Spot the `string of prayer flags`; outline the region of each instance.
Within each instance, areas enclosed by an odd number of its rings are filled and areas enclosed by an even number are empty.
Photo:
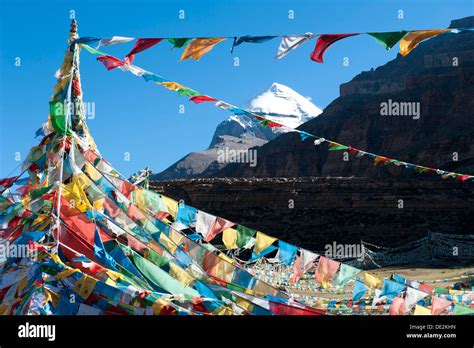
[[[292,51],[296,49],[302,45],[314,36],[310,32],[305,35],[287,36],[283,36],[279,46],[277,54],[275,58],[276,59],[280,59],[282,58]]]
[[[389,50],[399,42],[407,33],[407,31],[399,31],[395,32],[382,32],[366,33],[376,39],[385,49]]]
[[[240,36],[242,37],[238,37],[234,38],[234,41],[231,50],[232,53],[234,49],[234,48],[245,42],[246,43],[263,43],[268,41],[276,37],[277,36]]]
[[[130,64],[133,62],[135,54],[136,54],[145,50],[157,44],[163,40],[164,39],[158,38],[151,38],[149,39],[137,39],[137,40],[134,46],[130,52],[126,55],[125,60],[126,64]]]
[[[219,43],[225,40],[225,38],[197,38],[193,39],[185,49],[182,55],[180,60],[186,60],[191,58],[197,61],[201,59],[205,54],[212,50],[213,47]]]
[[[325,142],[328,142],[328,151],[347,150],[358,155],[356,157],[368,156],[374,160],[375,164],[382,163],[386,165],[403,165],[405,168],[415,170],[420,173],[435,173],[439,175],[444,179],[451,178],[464,182],[474,180],[474,175],[464,174],[444,171],[439,169],[415,165],[395,159],[367,152],[342,144],[302,131],[297,130],[303,140],[311,137],[316,138],[315,145]],[[233,113],[237,115],[244,115],[255,118],[260,121],[269,121],[264,123],[274,126],[278,126],[278,124],[262,116],[235,106],[211,96],[205,95],[175,82],[166,79],[158,75],[147,72],[142,74],[145,80],[155,82],[171,90],[176,91],[182,95],[190,96],[190,100],[195,102],[208,101],[213,101],[217,100],[215,106]],[[58,129],[62,126],[60,121],[55,123]],[[292,127],[285,126],[287,129]]]
[[[444,31],[439,29],[437,30],[427,30],[413,31],[404,37],[400,42],[400,55],[404,56],[408,55],[413,49],[417,47],[420,42],[438,35]]]
[[[311,60],[319,63],[323,63],[323,55],[329,48],[332,45],[336,42],[347,37],[358,35],[357,32],[353,34],[323,34],[318,37],[314,51],[310,55]]]

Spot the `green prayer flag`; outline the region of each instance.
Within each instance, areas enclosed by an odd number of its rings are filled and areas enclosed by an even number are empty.
[[[34,200],[40,197],[51,190],[51,188],[55,185],[50,185],[50,186],[34,189],[29,192],[31,200]]]
[[[144,276],[153,283],[159,287],[172,294],[182,294],[191,296],[195,297],[199,297],[200,295],[197,291],[180,283],[179,281],[172,277],[166,272],[148,260],[147,260],[134,251],[132,251],[131,255],[135,265]]]
[[[103,56],[108,55],[104,53],[87,45],[83,44],[81,46],[87,50],[89,52],[93,54],[95,54]]]
[[[191,39],[187,38],[170,38],[166,40],[172,44],[173,44],[173,48],[180,48],[186,45],[186,43]]]
[[[452,315],[474,315],[474,309],[463,305],[456,304],[452,313]]]
[[[329,151],[342,150],[348,149],[350,147],[343,145],[330,145],[329,150]]]
[[[238,225],[236,231],[237,229],[237,239],[236,243],[239,248],[241,248],[247,244],[250,240],[256,233],[257,231],[253,229]]]
[[[166,258],[159,254],[151,248],[147,250],[146,257],[149,260],[159,267],[168,266],[169,262]]]
[[[338,274],[335,280],[339,285],[344,285],[347,283],[357,275],[361,270],[351,266],[341,263],[340,269]]]
[[[66,108],[64,103],[58,101],[49,103],[50,107],[50,119],[54,130],[61,135],[70,134],[69,130],[67,129],[66,118]]]
[[[177,91],[177,93],[181,96],[186,96],[191,97],[195,96],[202,95],[201,93],[196,91],[189,88],[182,88]]]
[[[367,34],[373,37],[388,50],[390,49],[400,40],[406,35],[407,31],[399,31],[395,32],[381,32],[369,33]]]

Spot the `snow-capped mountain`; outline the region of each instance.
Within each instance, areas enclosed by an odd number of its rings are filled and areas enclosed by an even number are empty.
[[[228,149],[243,150],[262,145],[288,130],[284,128],[272,128],[268,127],[262,128],[254,118],[243,115],[231,115],[228,119],[222,122],[217,126],[208,150],[190,153],[162,172],[151,176],[153,180],[160,180],[196,177],[205,172],[208,176],[211,171],[221,169],[225,164],[217,163],[217,155],[220,149]],[[294,128],[318,116],[322,111],[307,98],[301,95],[289,87],[278,83],[273,83],[268,89],[251,100],[249,106],[250,110],[275,122]]]
[[[264,115],[266,117],[290,127],[296,128],[301,124],[308,121],[322,113],[322,110],[316,106],[307,98],[302,96],[289,87],[278,83],[273,83],[270,88],[252,100],[250,104],[250,108],[253,112]]]
[[[298,93],[289,87],[275,82],[266,90],[250,101],[249,110],[263,116],[266,118],[292,128],[295,128],[304,123],[318,116],[322,111],[307,98],[302,96]],[[220,123],[217,127],[210,145],[211,147],[220,142],[221,135],[228,135],[240,137],[244,134],[268,141],[273,139],[280,134],[289,130],[282,128],[261,128],[258,123],[254,118],[243,115],[232,115],[226,120]]]

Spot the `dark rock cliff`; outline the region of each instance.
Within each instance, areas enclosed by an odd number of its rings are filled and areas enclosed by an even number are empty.
[[[338,243],[358,243],[362,240],[379,245],[393,246],[403,244],[423,237],[430,231],[446,233],[467,234],[474,234],[474,191],[471,186],[465,183],[453,181],[429,181],[356,178],[307,178],[235,179],[200,179],[153,182],[151,188],[178,200],[182,199],[187,203],[197,208],[266,233],[299,246],[314,250],[324,250],[325,244]],[[399,208],[400,199],[403,200],[403,208]]]

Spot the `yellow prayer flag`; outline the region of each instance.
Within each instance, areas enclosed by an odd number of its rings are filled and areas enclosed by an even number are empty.
[[[159,238],[159,242],[173,255],[177,247],[170,238],[163,233],[161,233]]]
[[[416,305],[415,308],[414,315],[431,315],[431,310],[428,308],[418,305]]]
[[[400,54],[404,56],[408,55],[413,49],[417,47],[419,43],[427,39],[441,34],[444,30],[437,29],[439,30],[425,30],[413,31],[404,37],[400,42]]]
[[[170,213],[173,217],[174,219],[177,215],[178,209],[178,202],[168,197],[162,195],[163,202],[166,208],[166,211]]]
[[[81,298],[85,300],[86,299],[90,296],[97,282],[97,280],[85,274],[77,281],[72,290],[77,293]]]
[[[85,181],[85,175],[78,175],[73,177],[70,183],[65,185],[63,184],[62,196],[68,200],[71,205],[80,211],[84,212],[93,208],[89,201],[84,190],[88,188],[84,185]]]
[[[227,249],[234,249],[238,248],[237,243],[236,245],[237,237],[237,232],[235,229],[231,228],[228,228],[223,231],[223,242]]]
[[[81,272],[77,269],[71,268],[67,268],[65,269],[57,274],[56,274],[55,278],[58,279],[59,279],[70,276],[72,274],[77,272]]]
[[[180,60],[186,60],[192,58],[198,61],[202,56],[211,51],[214,46],[219,43],[225,40],[225,38],[196,38],[190,42],[190,43],[186,48],[183,53]]]
[[[256,242],[254,247],[254,251],[257,255],[258,254],[272,244],[278,239],[265,234],[261,232],[257,232],[256,235]]]
[[[192,275],[185,270],[174,263],[170,262],[169,264],[170,268],[169,274],[174,278],[176,279],[185,286],[189,286],[195,279]]]
[[[382,279],[379,277],[375,275],[365,272],[363,274],[364,279],[363,281],[366,286],[370,289],[373,290],[373,289],[378,288],[382,285]]]
[[[96,168],[89,163],[86,162],[84,166],[84,172],[85,172],[93,179],[91,180],[97,181],[101,179],[102,175]]]
[[[170,238],[175,244],[179,246],[180,245],[184,242],[185,238],[184,236],[175,230],[173,229],[171,229],[170,232]]]
[[[232,264],[234,263],[233,259],[232,259],[225,254],[221,252],[220,252],[218,256],[229,263]]]
[[[184,86],[175,82],[158,82],[155,84],[160,84],[167,88],[168,89],[174,91],[179,91],[177,90],[188,88]]]
[[[214,266],[210,272],[214,276],[227,282],[231,282],[233,277],[234,268],[232,264],[228,262],[223,259],[219,259],[221,260],[218,260],[216,265]]]
[[[140,189],[135,189],[131,194],[131,199],[132,203],[142,210],[147,210],[146,197],[142,190]]]
[[[93,202],[93,206],[97,211],[101,211],[103,210],[103,206],[105,202],[105,198],[101,198]]]

